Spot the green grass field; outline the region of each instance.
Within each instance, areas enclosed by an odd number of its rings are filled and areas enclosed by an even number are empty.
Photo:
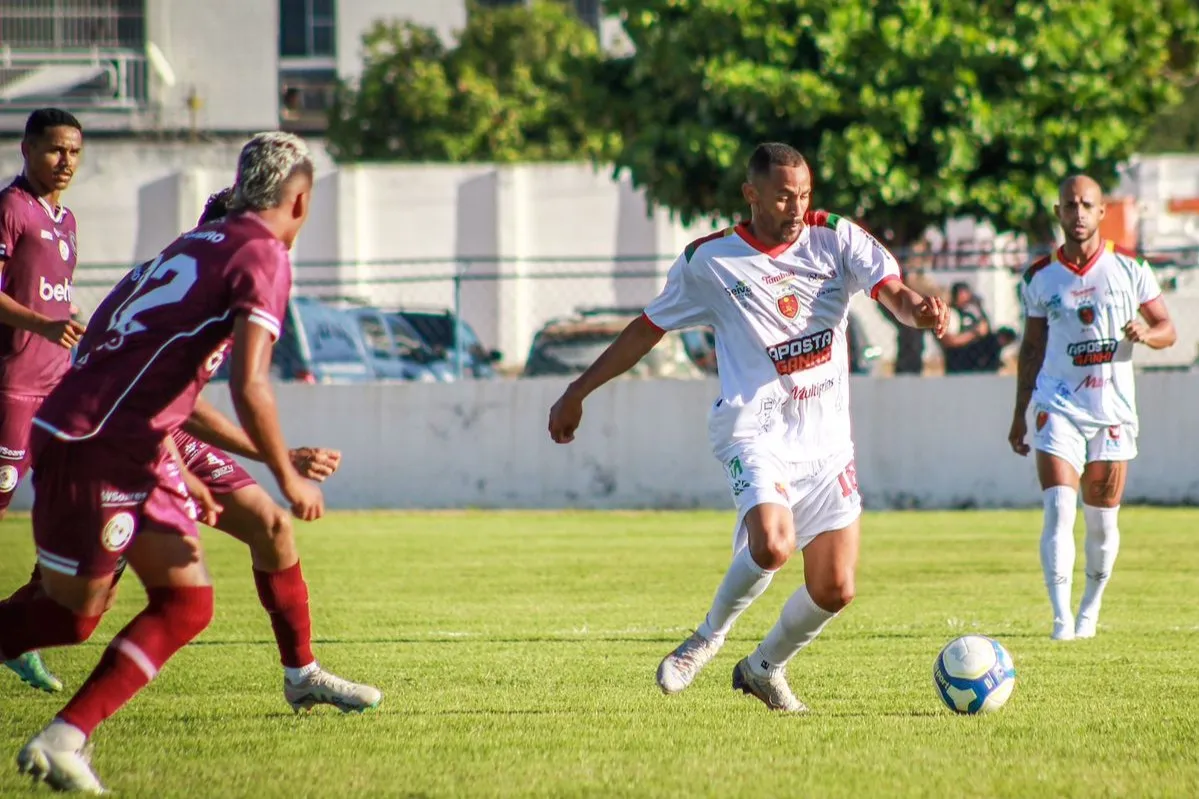
[[[102,780],[119,795],[152,797],[465,796],[807,796],[1066,797],[1199,795],[1199,552],[1194,542],[1198,510],[1128,509],[1122,515],[1123,546],[1096,640],[1053,644],[1037,556],[1039,514],[1028,512],[878,513],[867,515],[857,602],[790,666],[791,684],[814,711],[806,717],[781,717],[730,688],[731,668],[768,628],[802,572],[794,562],[740,621],[724,651],[686,693],[664,698],[653,683],[657,663],[701,618],[729,559],[729,513],[547,513],[339,514],[301,530],[300,544],[311,592],[317,653],[327,668],[381,687],[386,699],[373,714],[344,716],[329,708],[295,717],[281,697],[281,674],[268,622],[257,604],[246,551],[217,532],[204,537],[217,587],[216,619],[200,640],[179,654],[147,690],[95,734],[95,763]],[[1016,693],[1001,714],[959,718],[941,707],[931,683],[931,664],[941,645],[965,631],[994,635],[1011,650],[1018,672]],[[66,698],[35,693],[0,669],[0,795],[34,796],[12,763],[19,746],[60,708]],[[141,607],[141,589],[129,578],[118,605],[87,646],[48,652],[48,662],[73,688],[80,684],[113,634]],[[27,576],[32,548],[26,517],[0,524],[0,594],[16,588]]]

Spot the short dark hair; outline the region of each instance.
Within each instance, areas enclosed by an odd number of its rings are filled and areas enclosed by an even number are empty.
[[[24,133],[26,139],[39,138],[52,128],[65,126],[74,128],[82,133],[83,129],[81,124],[75,116],[64,110],[56,108],[42,108],[32,112],[27,120]]]
[[[807,162],[803,155],[795,148],[781,142],[768,142],[757,145],[749,159],[747,170],[747,178],[751,183],[758,178],[767,176],[774,166],[786,167],[796,167],[807,166]]]
[[[973,294],[973,293],[969,284],[963,281],[959,281],[952,284],[950,290],[950,296],[952,297],[963,291]]]
[[[234,193],[233,187],[227,187],[209,196],[197,225],[203,225],[221,219],[229,214],[229,205]]]

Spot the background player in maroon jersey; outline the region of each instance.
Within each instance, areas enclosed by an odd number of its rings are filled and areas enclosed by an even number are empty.
[[[35,111],[28,117],[21,146],[24,163],[23,172],[0,192],[0,519],[4,516],[20,481],[28,469],[30,428],[34,414],[45,397],[69,367],[71,349],[78,342],[85,328],[71,319],[71,284],[77,260],[75,219],[61,201],[61,193],[68,188],[79,163],[82,147],[82,125],[67,111],[49,108]],[[35,651],[4,663],[26,682],[45,691],[61,690],[61,683],[48,672]],[[36,580],[21,591],[36,591]]]
[[[185,477],[194,476],[196,483],[189,481],[189,491],[195,496],[205,495],[201,503],[219,505],[213,526],[247,544],[251,550],[254,578],[260,600],[271,620],[285,673],[284,696],[295,710],[325,703],[346,711],[376,707],[383,697],[376,688],[347,681],[321,668],[311,649],[311,623],[307,586],[303,578],[290,517],[224,449],[258,462],[263,460],[255,445],[241,428],[201,398],[184,426],[171,434],[182,461]],[[293,464],[304,477],[321,481],[335,472],[341,459],[339,452],[321,448],[299,448],[290,451]],[[234,193],[231,187],[210,196],[197,227],[223,218]],[[126,277],[95,311],[99,318],[109,317],[131,292],[134,283]],[[121,571],[118,567],[107,605],[111,606]]]
[[[274,475],[295,516],[312,521],[324,513],[320,490],[295,470],[281,432],[269,376],[272,344],[279,334],[291,286],[291,269],[287,253],[307,218],[314,171],[307,146],[294,135],[274,132],[255,135],[240,154],[234,212],[221,223],[185,233],[149,264],[134,271],[136,290],[108,316],[94,315],[75,364],[38,410],[32,442],[34,485],[34,533],[44,595],[0,602],[0,651],[11,657],[38,648],[73,644],[88,639],[104,611],[118,558],[124,557],[147,589],[148,606],[113,639],[96,669],[55,720],[28,742],[18,755],[19,769],[64,790],[103,791],[83,750],[90,733],[146,685],[171,656],[204,630],[212,618],[213,593],[196,530],[197,509],[186,491],[182,469],[168,447],[169,434],[187,419],[232,335],[230,388],[239,420]],[[203,507],[203,521],[215,521],[215,507]]]

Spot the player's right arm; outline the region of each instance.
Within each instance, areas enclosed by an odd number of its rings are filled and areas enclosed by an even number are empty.
[[[23,305],[9,295],[0,293],[0,324],[31,332],[69,349],[75,346],[85,331],[84,325],[70,319],[54,320]],[[6,274],[11,274],[24,267],[15,256],[18,242],[24,233],[25,223],[19,214],[9,207],[7,202],[0,202],[0,280]]]
[[[1030,447],[1025,441],[1027,434],[1027,413],[1044,360],[1048,333],[1048,312],[1038,300],[1031,278],[1026,281],[1022,292],[1025,308],[1025,324],[1018,357],[1016,398],[1013,418],[1009,432],[1009,442],[1014,452],[1025,457],[1030,451]]]
[[[692,264],[685,253],[677,259],[668,274],[665,288],[646,308],[643,314],[629,323],[618,337],[566,390],[550,411],[549,434],[556,443],[570,443],[581,421],[584,399],[604,384],[628,371],[656,346],[668,330],[711,323],[709,310],[702,299],[702,292]]]
[[[277,409],[269,372],[273,342],[273,334],[262,325],[251,320],[251,314],[242,314],[235,320],[230,382],[231,397],[239,420],[244,430],[276,480],[283,495],[291,503],[293,514],[308,522],[323,516],[323,499],[318,488],[303,479],[293,464],[279,424]]]

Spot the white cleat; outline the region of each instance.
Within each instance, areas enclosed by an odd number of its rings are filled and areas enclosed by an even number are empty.
[[[1086,616],[1079,616],[1076,623],[1074,635],[1076,639],[1089,639],[1096,637],[1097,627],[1097,620]]]
[[[656,678],[662,692],[669,695],[680,692],[689,686],[698,674],[715,656],[719,651],[723,642],[710,641],[697,633],[693,634],[663,659],[658,668]]]
[[[327,704],[338,708],[343,712],[361,712],[378,707],[382,699],[382,693],[372,686],[354,683],[319,668],[299,683],[292,684],[285,676],[284,681],[284,692],[286,701],[291,705],[293,711],[308,710],[319,704]]]
[[[808,712],[809,708],[795,696],[786,680],[784,669],[779,669],[767,676],[758,675],[750,667],[748,657],[738,662],[734,668],[732,678],[733,688],[759,699],[772,710],[795,714]]]
[[[89,752],[86,747],[79,749],[61,748],[55,745],[48,727],[28,742],[18,755],[17,760],[20,772],[31,776],[34,780],[44,782],[55,790],[67,792],[78,792],[99,795],[107,793],[91,768]]]
[[[1069,641],[1075,639],[1075,627],[1073,617],[1066,619],[1055,619],[1051,635],[1051,639],[1057,641]]]

